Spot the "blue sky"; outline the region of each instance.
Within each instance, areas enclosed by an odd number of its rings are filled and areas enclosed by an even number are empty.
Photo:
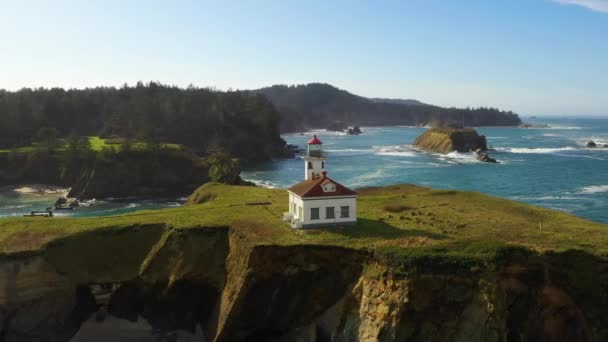
[[[264,0],[220,1],[0,1],[0,88],[11,89],[40,86],[83,87],[101,85],[118,85],[153,80],[184,86],[190,84],[238,89],[255,88],[278,83],[291,84],[326,82],[360,95],[375,97],[411,98],[443,106],[494,106],[527,115],[608,115],[608,0],[489,0],[317,1]]]

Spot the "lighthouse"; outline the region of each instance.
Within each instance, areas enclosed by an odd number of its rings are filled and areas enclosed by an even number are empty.
[[[313,138],[308,141],[307,144],[306,156],[304,157],[305,165],[305,181],[316,177],[322,175],[323,171],[325,171],[325,157],[322,150],[322,143],[315,134]]]
[[[322,149],[322,142],[315,134],[307,143],[304,168],[305,174],[303,181],[294,185],[287,190],[289,197],[289,211],[284,214],[283,218],[294,228],[308,228],[352,225],[357,223],[357,193],[340,184],[329,177],[326,167],[326,157]]]

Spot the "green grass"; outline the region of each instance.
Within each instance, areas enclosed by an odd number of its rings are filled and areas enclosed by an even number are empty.
[[[96,136],[90,136],[88,138],[91,145],[91,149],[94,151],[99,152],[105,149],[110,149],[116,151],[120,151],[126,140],[123,138],[109,138],[107,139]],[[37,142],[31,145],[19,147],[12,149],[0,149],[0,153],[7,153],[11,152],[24,153],[28,153],[43,150],[45,149],[44,144]],[[183,146],[179,144],[169,143],[162,143],[161,146],[163,148],[177,150],[183,149]],[[133,142],[132,147],[135,150],[145,150],[147,147],[146,143],[142,142]],[[67,143],[65,139],[60,139],[59,144],[58,151],[67,151]]]
[[[281,221],[282,213],[287,210],[287,193],[283,190],[254,187],[231,186],[209,183],[198,189],[195,196],[204,199],[204,203],[178,208],[138,212],[120,216],[93,218],[0,218],[0,254],[42,250],[48,243],[60,238],[88,232],[101,232],[119,227],[142,226],[156,227],[160,225],[186,230],[203,227],[228,227],[237,231],[253,244],[322,244],[374,250],[381,255],[385,255],[396,264],[405,265],[410,262],[468,268],[495,260],[506,250],[516,247],[540,253],[564,251],[574,249],[602,256],[608,254],[608,225],[596,223],[560,212],[493,197],[474,192],[444,191],[408,185],[399,185],[382,188],[359,189],[358,224],[354,226],[304,230],[294,230]],[[265,205],[254,205],[250,203],[269,203]]]

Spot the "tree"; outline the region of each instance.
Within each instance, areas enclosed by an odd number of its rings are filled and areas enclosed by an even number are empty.
[[[56,128],[50,127],[43,127],[38,131],[37,136],[45,148],[49,153],[54,151],[58,146],[58,132]]]
[[[240,179],[240,168],[238,159],[232,158],[228,155],[222,152],[215,152],[204,159],[204,164],[208,169],[208,174],[211,181],[224,183],[227,184],[237,184]]]

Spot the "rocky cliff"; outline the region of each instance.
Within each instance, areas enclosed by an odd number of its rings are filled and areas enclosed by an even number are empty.
[[[93,326],[100,330],[113,317],[133,322],[144,319],[161,340],[176,331],[197,332],[208,341],[604,341],[608,336],[605,288],[608,268],[606,261],[585,253],[540,255],[514,252],[504,256],[493,267],[451,271],[428,265],[418,269],[395,270],[380,255],[350,249],[324,246],[252,246],[228,228],[203,228],[184,231],[163,227],[130,226],[116,231],[56,241],[41,254],[6,257],[1,261],[0,306],[2,310],[2,341],[69,341],[78,331],[83,322],[93,315],[98,317]],[[596,272],[597,278],[575,271],[578,266]],[[131,243],[139,235],[151,235],[136,247]],[[76,245],[92,239],[86,250]]]
[[[206,185],[203,190],[216,196],[206,196],[205,204],[113,218],[45,221],[21,218],[0,221],[0,341],[432,341],[606,341],[608,337],[608,261],[602,252],[593,253],[577,249],[554,250],[552,243],[581,240],[573,231],[594,238],[586,246],[603,245],[606,239],[605,226],[592,224],[563,214],[546,218],[543,230],[526,228],[525,217],[550,213],[485,196],[480,202],[475,194],[451,192],[431,192],[412,186],[361,190],[361,217],[358,227],[295,233],[286,226],[275,225],[275,208],[272,203],[285,195],[274,190]],[[494,245],[470,237],[453,246],[455,236],[476,231],[476,222],[456,224],[461,206],[450,206],[452,216],[439,219],[432,217],[451,199],[473,209],[481,202],[491,216],[493,203],[500,203],[508,219],[493,215],[499,226],[514,223],[509,236],[528,246]],[[378,223],[365,214],[373,209],[385,212]],[[418,207],[395,205],[404,200],[422,204]],[[571,232],[557,223],[553,217],[570,227],[585,223]],[[376,205],[384,198],[392,204],[389,210]],[[531,247],[536,236],[545,236],[545,241]],[[397,221],[412,221],[416,222],[397,229]],[[431,222],[439,227],[422,232]],[[492,239],[503,234],[493,230]],[[492,224],[480,222],[491,231]]]
[[[478,134],[474,129],[450,128],[431,128],[415,139],[414,145],[419,148],[429,151],[441,153],[448,153],[453,151],[462,152],[471,152],[480,149],[484,152],[487,148],[487,144],[485,136]]]

